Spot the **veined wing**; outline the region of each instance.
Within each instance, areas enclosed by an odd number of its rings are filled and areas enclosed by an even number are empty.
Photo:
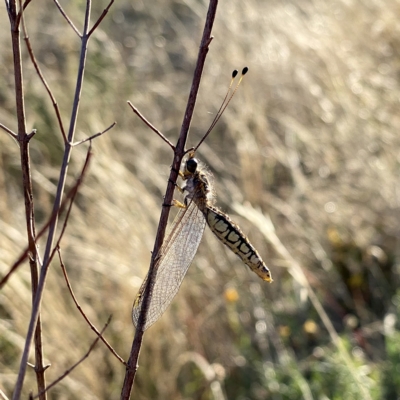
[[[204,231],[206,222],[203,214],[198,208],[192,200],[187,208],[180,210],[167,234],[163,245],[160,251],[160,258],[155,267],[157,271],[155,282],[150,294],[150,302],[145,326],[144,330],[148,328],[159,319],[171,302],[174,297],[177,293],[187,271],[196,253]],[[147,282],[148,278],[147,275],[134,302],[132,314],[133,322],[136,328],[142,304],[143,295]]]

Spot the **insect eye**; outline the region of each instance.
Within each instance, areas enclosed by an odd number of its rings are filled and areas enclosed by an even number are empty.
[[[195,173],[198,165],[198,162],[196,158],[189,158],[186,162],[186,169],[191,173]]]

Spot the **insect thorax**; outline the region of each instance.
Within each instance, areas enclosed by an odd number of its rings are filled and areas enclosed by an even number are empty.
[[[189,194],[185,197],[185,202],[187,205],[189,201],[193,199],[193,200],[202,212],[207,206],[211,206],[214,202],[215,195],[214,194],[214,190],[212,184],[212,176],[210,172],[203,170],[196,170],[193,174],[187,175],[186,184],[184,188]]]

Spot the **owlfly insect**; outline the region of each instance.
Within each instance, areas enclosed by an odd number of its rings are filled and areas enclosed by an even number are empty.
[[[226,96],[222,105],[208,131],[194,151],[190,152],[183,169],[179,174],[185,182],[185,186],[181,188],[177,186],[182,193],[187,193],[184,199],[184,203],[174,200],[173,205],[181,208],[167,234],[165,241],[158,254],[156,265],[156,278],[151,288],[149,305],[146,322],[144,329],[148,328],[160,318],[177,293],[187,271],[197,251],[206,225],[210,228],[217,238],[234,252],[249,268],[265,281],[272,282],[270,271],[246,236],[236,224],[223,212],[214,206],[215,196],[212,173],[195,158],[195,151],[211,130],[222,114],[239,85],[225,104]],[[147,284],[147,277],[146,277],[134,301],[132,314],[134,325],[137,326],[143,298],[143,294]],[[242,76],[248,71],[243,69]]]

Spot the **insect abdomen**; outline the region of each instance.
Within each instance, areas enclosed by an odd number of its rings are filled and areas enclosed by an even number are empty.
[[[204,211],[207,223],[215,235],[228,247],[236,254],[240,257],[243,262],[254,272],[265,281],[272,282],[270,271],[256,250],[241,230],[228,216],[218,209],[214,207],[207,207]]]

